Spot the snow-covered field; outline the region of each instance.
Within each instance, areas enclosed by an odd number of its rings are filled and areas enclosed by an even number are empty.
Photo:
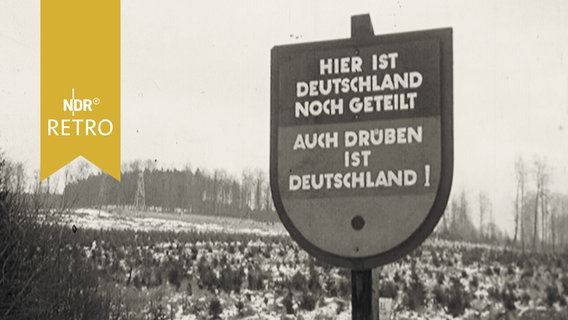
[[[64,216],[61,222],[78,228],[76,243],[68,246],[98,266],[100,283],[106,283],[117,298],[114,303],[118,319],[278,319],[350,319],[350,271],[318,263],[295,244],[280,225],[227,218],[142,213],[131,215],[93,209],[82,209]],[[380,295],[393,299],[394,319],[568,319],[567,303],[568,293],[568,257],[559,255],[527,254],[499,247],[429,239],[425,244],[402,259],[381,269]]]
[[[78,228],[103,229],[122,229],[145,231],[208,232],[233,233],[244,233],[262,235],[282,235],[287,234],[280,223],[275,223],[271,224],[250,220],[246,220],[228,217],[214,217],[208,216],[188,215],[141,212],[113,212],[110,210],[104,210],[88,208],[81,208],[62,215],[62,222],[70,226],[74,225]]]

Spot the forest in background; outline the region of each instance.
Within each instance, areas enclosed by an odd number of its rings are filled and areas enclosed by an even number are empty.
[[[147,165],[142,166],[139,162],[133,162],[123,166],[122,176],[120,182],[103,173],[89,174],[77,179],[69,174],[62,194],[63,200],[72,203],[72,207],[94,207],[109,206],[139,210],[185,214],[195,214],[217,216],[227,216],[264,221],[274,221],[278,220],[272,200],[267,174],[260,170],[244,170],[239,178],[233,177],[223,170],[215,170],[210,173],[198,168],[193,171],[189,166],[182,170],[160,168],[150,165],[153,161],[146,161]]]
[[[275,222],[279,221],[273,205],[267,173],[259,169],[243,170],[239,176],[232,175],[225,170],[206,170],[189,166],[182,169],[161,167],[153,160],[137,161],[122,164],[121,183],[100,171],[93,171],[87,162],[78,162],[73,166],[68,166],[58,178],[51,178],[27,188],[29,193],[43,194],[43,201],[53,207],[76,208],[81,207],[106,208],[121,208],[131,210],[232,217]],[[568,245],[568,195],[552,192],[549,185],[554,171],[543,158],[535,158],[530,162],[519,157],[512,168],[516,183],[515,197],[511,202],[512,214],[510,232],[506,232],[495,221],[495,216],[503,213],[494,211],[489,195],[482,190],[475,193],[453,189],[446,210],[433,235],[445,239],[513,246],[525,251],[548,252],[564,252]],[[24,188],[27,182],[23,164],[7,161],[5,171],[6,178],[17,188]],[[62,183],[53,179],[63,179],[64,189],[58,193],[55,186]]]
[[[445,212],[440,222],[437,226],[437,234],[449,239],[476,242],[498,244],[516,247],[524,251],[551,253],[560,252],[565,253],[568,246],[568,195],[554,192],[550,188],[550,183],[553,176],[553,170],[543,158],[536,158],[531,162],[519,157],[514,164],[515,186],[515,197],[512,202],[513,213],[512,226],[512,234],[506,233],[495,224],[495,215],[503,213],[494,212],[492,203],[487,193],[482,191],[473,195],[468,195],[463,190],[458,193],[453,191]]]

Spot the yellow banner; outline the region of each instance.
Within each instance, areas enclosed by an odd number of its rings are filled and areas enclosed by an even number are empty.
[[[82,156],[116,179],[120,181],[120,0],[41,0],[41,123],[41,150],[40,179],[43,180],[79,156]]]

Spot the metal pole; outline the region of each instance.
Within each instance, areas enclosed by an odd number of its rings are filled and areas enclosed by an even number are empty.
[[[351,274],[352,286],[352,320],[372,320],[371,314],[372,312],[372,272],[369,268],[365,270],[352,270]]]

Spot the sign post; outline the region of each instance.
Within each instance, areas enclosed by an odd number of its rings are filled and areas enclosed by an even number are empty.
[[[375,36],[369,15],[352,16],[351,38],[347,39],[279,46],[273,48],[271,54],[271,117],[270,184],[275,207],[285,227],[303,249],[318,258],[335,265],[352,269],[353,319],[369,319],[371,312],[371,268],[397,260],[422,243],[432,231],[445,209],[451,186],[453,168],[452,79],[452,29],[441,29]]]
[[[351,270],[352,288],[352,320],[371,320],[372,310],[372,273],[370,269],[364,270]]]

